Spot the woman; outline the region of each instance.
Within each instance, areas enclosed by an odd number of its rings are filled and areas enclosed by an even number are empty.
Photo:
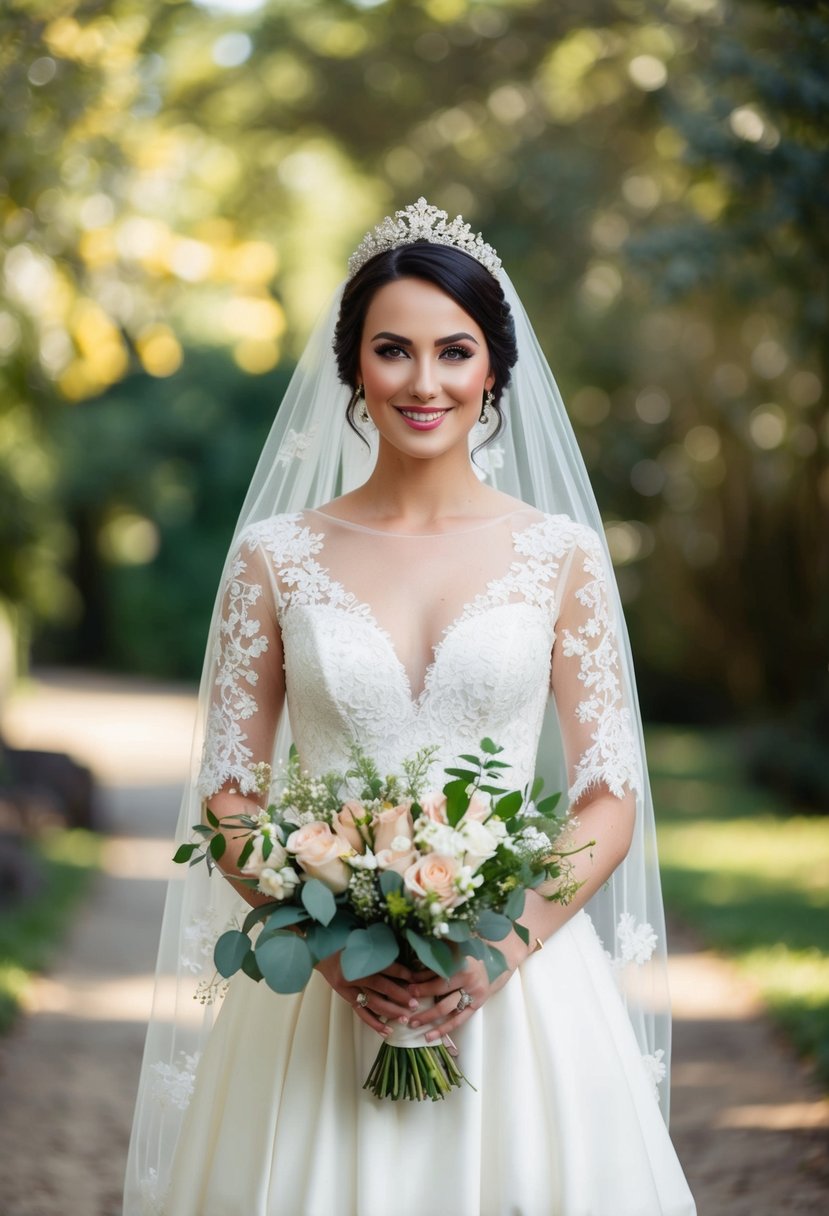
[[[284,998],[240,975],[233,979],[212,1032],[159,1018],[149,1035],[124,1210],[187,1216],[372,1216],[391,1207],[398,1216],[693,1216],[694,1207],[658,1105],[667,1048],[657,950],[664,935],[652,857],[652,819],[632,676],[615,589],[587,479],[549,370],[495,252],[462,223],[420,201],[369,233],[350,263],[350,278],[299,367],[254,480],[222,585],[204,683],[205,736],[196,794],[186,798],[180,825],[184,836],[203,796],[218,816],[259,809],[255,766],[282,755],[291,736],[308,771],[344,770],[355,741],[389,773],[425,744],[438,746],[429,777],[438,785],[444,766],[488,734],[503,746],[515,787],[543,768],[570,796],[576,842],[596,841],[574,859],[580,891],[566,907],[530,893],[523,918],[530,945],[516,935],[502,943],[509,970],[492,984],[474,959],[450,981],[398,966],[352,985],[343,978],[336,955],[320,965],[303,994]],[[431,1039],[452,1035],[471,1085],[436,1103],[379,1102],[360,1087],[389,1025],[407,1025]],[[230,884],[193,874],[168,898],[161,968],[178,945],[180,973],[200,973],[215,937],[242,904],[232,890],[239,844],[231,840],[222,864]],[[377,455],[361,476],[347,421]],[[351,391],[347,409],[333,418],[336,375]],[[501,446],[469,450],[501,433]],[[208,979],[197,991],[208,1001],[214,987]]]

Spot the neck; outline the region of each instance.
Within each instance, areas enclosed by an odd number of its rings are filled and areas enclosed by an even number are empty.
[[[487,493],[473,470],[466,447],[453,449],[433,459],[417,459],[409,457],[381,441],[375,468],[359,493],[365,507],[375,517],[419,527],[442,519],[472,514],[485,500]]]

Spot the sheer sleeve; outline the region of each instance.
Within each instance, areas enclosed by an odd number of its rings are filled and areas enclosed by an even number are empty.
[[[628,791],[641,792],[640,767],[629,702],[633,691],[622,687],[618,657],[618,640],[608,595],[605,554],[596,533],[586,527],[579,527],[576,542],[562,570],[559,606],[552,665],[552,686],[567,762],[570,803],[576,804],[587,792],[603,786],[619,799]]]
[[[256,766],[271,762],[275,735],[285,696],[282,644],[277,612],[278,591],[273,569],[255,533],[243,534],[227,568],[219,617],[215,625],[211,665],[211,698],[208,710],[197,792],[205,799],[226,788],[244,794],[255,794],[260,789]]]

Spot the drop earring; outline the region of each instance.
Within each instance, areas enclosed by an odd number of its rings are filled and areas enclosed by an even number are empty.
[[[364,424],[370,422],[370,417],[364,397],[364,387],[361,383],[355,390],[351,402],[352,407],[356,407],[358,402],[362,403],[357,410],[357,418],[358,422]]]
[[[479,418],[479,422],[484,425],[488,424],[490,420],[490,416],[489,409],[494,405],[494,395],[491,390],[487,390],[484,396],[482,409]]]

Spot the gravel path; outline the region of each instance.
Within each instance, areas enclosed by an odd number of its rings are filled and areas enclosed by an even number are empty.
[[[3,727],[10,744],[66,749],[95,768],[103,783],[108,834],[103,869],[51,973],[33,984],[26,1017],[0,1047],[0,1216],[120,1216],[120,1189],[150,994],[165,875],[169,874],[169,844],[192,727],[193,700],[189,693],[132,682],[48,675],[16,695],[4,714]],[[672,988],[674,1004],[673,1136],[702,1216],[778,1216],[829,1212],[829,1106],[768,1020],[750,989],[726,962],[700,948],[689,934],[675,929],[672,938]]]

